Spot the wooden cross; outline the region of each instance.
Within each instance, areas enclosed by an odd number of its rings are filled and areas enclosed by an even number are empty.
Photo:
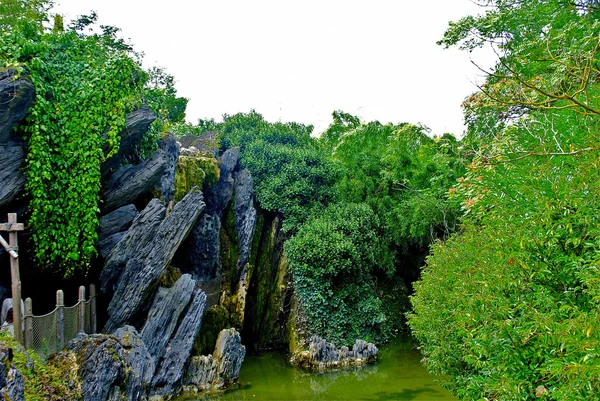
[[[0,236],[0,243],[10,255],[11,276],[12,288],[13,313],[14,335],[16,341],[23,344],[22,316],[21,303],[21,286],[18,255],[18,245],[17,232],[25,230],[23,223],[17,223],[17,213],[8,213],[8,223],[0,223],[0,231],[7,231],[9,234],[9,243],[6,242],[2,236]]]

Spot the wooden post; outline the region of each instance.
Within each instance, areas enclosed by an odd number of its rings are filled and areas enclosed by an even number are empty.
[[[58,290],[56,294],[56,323],[57,345],[57,352],[63,349],[65,345],[64,336],[64,295],[62,290]]]
[[[11,272],[12,292],[14,327],[14,334],[15,340],[21,344],[24,344],[23,337],[21,298],[21,285],[18,259],[11,255],[10,260]],[[9,231],[9,245],[13,251],[18,252],[18,246],[17,231]],[[8,213],[8,224],[17,223],[17,213]]]
[[[97,319],[96,316],[96,291],[95,286],[94,284],[90,284],[90,333],[87,334],[95,334],[96,332]]]
[[[85,287],[80,285],[79,289],[78,312],[78,332],[84,332],[85,330]]]
[[[28,349],[32,348],[33,344],[33,318],[32,303],[32,299],[28,297],[25,301],[25,314],[24,319],[25,317],[25,348]]]

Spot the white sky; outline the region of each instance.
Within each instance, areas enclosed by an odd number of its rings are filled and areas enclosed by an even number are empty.
[[[477,89],[473,83],[482,81],[482,73],[471,64],[469,53],[453,49],[444,49],[434,43],[443,36],[449,21],[482,11],[469,0],[371,0],[367,1],[335,0],[262,0],[258,1],[244,0],[187,0],[55,0],[58,4],[53,11],[64,15],[66,21],[94,10],[99,14],[99,24],[118,26],[124,38],[129,38],[135,49],[145,53],[144,67],[161,66],[176,78],[178,95],[188,98],[187,120],[195,123],[199,117],[220,120],[223,113],[247,112],[253,108],[270,121],[293,121],[315,125],[315,132],[323,131],[331,121],[331,112],[339,109],[357,115],[366,121],[424,123],[435,134],[450,132],[459,135],[463,132],[461,101]],[[492,63],[491,54],[475,54],[472,59],[489,67]]]

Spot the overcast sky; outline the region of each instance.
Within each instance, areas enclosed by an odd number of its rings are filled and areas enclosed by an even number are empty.
[[[94,10],[99,14],[99,24],[118,26],[137,50],[145,54],[144,67],[161,66],[176,78],[178,95],[188,98],[187,120],[195,123],[198,118],[219,118],[225,113],[246,112],[253,108],[270,121],[294,121],[315,125],[315,132],[323,131],[331,121],[331,112],[338,109],[357,115],[368,121],[421,123],[431,128],[434,135],[449,132],[459,135],[463,132],[461,101],[476,90],[474,83],[483,81],[481,72],[471,64],[470,56],[480,64],[489,66],[492,59],[489,54],[470,54],[456,49],[444,49],[436,44],[451,21],[466,15],[480,13],[481,9],[468,0],[370,0],[366,1],[308,0],[297,1],[277,0],[221,0],[217,1],[191,0],[55,0],[58,4],[53,11],[65,15],[66,21]]]

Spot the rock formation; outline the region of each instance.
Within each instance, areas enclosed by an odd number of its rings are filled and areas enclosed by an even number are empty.
[[[338,350],[334,344],[327,341],[317,336],[313,336],[309,345],[309,350],[300,352],[292,356],[292,363],[303,368],[319,370],[329,370],[347,367],[364,365],[376,361],[378,353],[378,348],[373,344],[357,339],[351,350],[344,345]]]

